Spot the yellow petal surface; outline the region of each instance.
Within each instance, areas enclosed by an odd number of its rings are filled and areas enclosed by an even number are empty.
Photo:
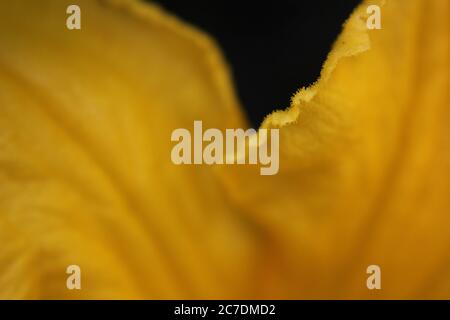
[[[259,176],[259,170],[245,166],[174,166],[170,159],[170,133],[177,128],[192,128],[193,120],[202,120],[205,127],[227,128],[246,127],[224,64],[212,40],[157,8],[134,1],[75,1],[82,9],[82,30],[70,31],[65,28],[66,7],[74,1],[17,1],[0,4],[0,265],[0,297],[13,298],[405,298],[450,298],[449,250],[450,246],[450,183],[446,173],[450,170],[448,0],[370,1],[382,7],[382,30],[366,30],[368,1],[361,5],[347,22],[325,64],[319,81],[310,88],[300,90],[293,98],[291,108],[268,115],[262,127],[280,128],[280,172],[274,176]],[[66,266],[77,263],[82,269],[82,291],[66,289]],[[373,263],[382,268],[382,291],[366,290],[366,268]]]
[[[272,251],[267,253],[266,276],[272,272],[273,283],[267,287],[267,296],[272,296],[276,289],[281,297],[292,296],[303,298],[450,298],[450,184],[448,173],[450,169],[449,48],[449,2],[444,0],[422,1],[418,0],[365,2],[349,18],[323,68],[320,80],[312,86],[301,90],[293,97],[289,110],[276,112],[266,118],[263,127],[280,127],[280,174],[272,177],[259,177],[240,167],[235,173],[225,175],[230,192],[242,208],[250,208],[249,215],[272,245]],[[366,286],[366,268],[373,264],[382,267],[382,290],[369,291]],[[382,15],[382,30],[367,30],[368,4],[380,5]]]
[[[15,298],[180,298],[240,296],[243,292],[243,281],[252,263],[250,234],[243,231],[238,217],[230,208],[210,167],[176,166],[170,161],[171,133],[175,128],[191,128],[194,120],[201,119],[206,127],[231,128],[244,125],[226,68],[214,44],[210,39],[152,6],[134,1],[75,1],[81,7],[82,30],[66,29],[66,9],[74,0],[0,2],[0,164],[0,297]],[[78,264],[82,271],[82,291],[66,289],[66,266]]]

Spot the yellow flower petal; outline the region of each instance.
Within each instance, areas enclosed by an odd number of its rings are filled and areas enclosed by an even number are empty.
[[[445,176],[450,166],[448,117],[449,94],[448,1],[440,0],[370,1],[382,6],[383,30],[365,30],[367,1],[358,8],[347,23],[323,69],[321,78],[315,85],[296,94],[289,110],[269,115],[262,127],[280,127],[281,165],[279,175],[261,177],[257,169],[246,167],[173,166],[170,160],[170,133],[175,128],[192,126],[193,120],[200,119],[209,127],[228,128],[247,126],[240,114],[224,65],[214,45],[204,36],[154,8],[131,1],[79,1],[83,14],[82,31],[68,31],[64,26],[68,1],[47,0],[36,3],[27,0],[0,5],[0,241],[0,296],[18,298],[109,298],[113,297],[178,298],[263,297],[280,298],[449,297],[450,281],[446,258],[450,243],[450,183]],[[83,271],[83,289],[77,293],[65,289],[65,268],[71,264],[79,264]],[[366,290],[366,267],[372,263],[382,266],[383,291],[374,293]]]
[[[173,165],[170,159],[172,129],[192,126],[193,120],[202,119],[205,126],[221,128],[244,126],[223,59],[210,39],[153,7],[134,1],[76,1],[82,12],[82,29],[71,31],[66,28],[66,7],[75,1],[17,1],[0,4],[0,173],[0,238],[2,242],[0,253],[0,297],[27,298],[135,298],[176,298],[239,296],[245,289],[240,281],[245,278],[252,261],[248,232],[243,232],[237,217],[226,201],[212,169]],[[82,290],[77,292],[66,289],[66,266],[78,264],[82,271]]]
[[[370,297],[397,298],[450,297],[450,279],[448,254],[450,246],[450,183],[446,173],[450,170],[449,82],[449,2],[442,0],[406,0],[396,1],[366,1],[352,15],[324,65],[320,80],[310,88],[300,90],[293,98],[291,107],[286,111],[276,112],[265,119],[263,127],[280,127],[280,174],[273,177],[260,177],[242,168],[234,169],[225,168],[225,178],[234,198],[242,208],[251,208],[249,215],[261,228],[274,245],[267,262],[270,266],[280,297],[323,298],[357,298]],[[370,292],[366,286],[366,268],[373,264],[381,266],[384,286],[380,292]],[[379,4],[382,14],[382,30],[366,30],[368,4]],[[275,288],[268,285],[267,296],[273,296]]]

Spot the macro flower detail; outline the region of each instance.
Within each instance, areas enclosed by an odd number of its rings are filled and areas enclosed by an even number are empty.
[[[317,83],[294,94],[290,108],[268,115],[260,128],[279,128],[280,164],[278,175],[264,176],[253,166],[175,166],[171,160],[171,132],[201,119],[207,128],[249,128],[233,89],[229,71],[213,39],[156,6],[133,0],[76,0],[83,13],[81,30],[68,30],[65,25],[66,9],[71,0],[18,1],[0,3],[0,258],[0,298],[84,298],[207,299],[234,298],[450,298],[449,250],[450,246],[450,161],[449,56],[449,3],[445,0],[407,0],[365,1],[351,14],[327,59]],[[383,271],[383,290],[370,292],[366,286],[366,266],[377,264]],[[79,264],[83,274],[82,290],[66,290],[66,267]],[[379,4],[382,14],[382,29],[366,29],[367,5]]]

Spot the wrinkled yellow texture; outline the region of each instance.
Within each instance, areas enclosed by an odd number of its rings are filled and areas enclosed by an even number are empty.
[[[447,176],[450,168],[449,83],[449,3],[445,0],[366,1],[350,17],[328,58],[317,83],[293,96],[291,108],[268,115],[262,126],[280,128],[280,174],[261,177],[257,168],[246,166],[174,166],[170,159],[172,129],[192,127],[193,120],[203,120],[205,127],[230,128],[246,126],[220,54],[209,38],[158,9],[135,1],[75,1],[82,9],[82,30],[72,31],[65,29],[66,7],[74,1],[26,1],[0,2],[0,244],[0,297],[18,298],[450,298],[450,182]],[[81,265],[83,290],[67,291],[65,268],[71,264]],[[371,3],[382,5],[382,30],[366,30],[366,8]],[[366,267],[374,263],[382,269],[382,291],[371,291],[366,289]]]
[[[3,1],[0,6],[0,147],[0,208],[1,216],[0,293],[1,297],[50,298],[141,298],[225,297],[243,292],[240,278],[252,264],[249,238],[223,196],[222,190],[210,167],[173,166],[170,158],[172,129],[192,126],[194,119],[202,119],[205,126],[222,128],[243,126],[229,79],[219,53],[211,41],[155,8],[131,1],[76,1],[81,8],[82,31],[69,31],[66,27],[66,7],[74,1]],[[66,287],[66,267],[71,264],[80,265],[82,273],[82,291],[69,291]]]

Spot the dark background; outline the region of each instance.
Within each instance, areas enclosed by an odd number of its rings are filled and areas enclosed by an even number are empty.
[[[182,19],[204,30],[215,38],[221,47],[232,70],[239,97],[247,112],[248,117],[256,128],[265,116],[275,109],[283,109],[289,106],[291,96],[300,88],[314,82],[319,76],[321,67],[334,41],[340,32],[342,24],[361,0],[280,0],[276,1],[222,0],[157,0],[156,2]]]

